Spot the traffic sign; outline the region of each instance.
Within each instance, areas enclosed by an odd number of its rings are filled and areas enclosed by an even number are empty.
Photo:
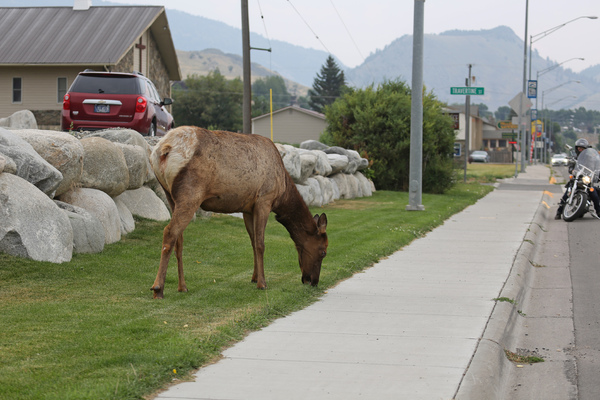
[[[451,95],[483,95],[484,93],[484,88],[482,87],[451,87]]]
[[[528,80],[527,89],[528,90],[527,95],[528,98],[536,98],[537,96],[537,80]]]
[[[512,121],[498,121],[497,126],[500,129],[506,130],[509,129],[515,130],[518,129],[518,125],[517,124],[513,124]]]
[[[517,133],[511,132],[502,132],[502,137],[505,138],[509,138],[514,139],[517,135]]]

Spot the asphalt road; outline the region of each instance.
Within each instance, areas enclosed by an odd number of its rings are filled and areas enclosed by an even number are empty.
[[[522,306],[523,310],[518,346],[544,358],[544,363],[525,365],[520,369],[513,370],[507,398],[518,400],[537,398],[552,399],[595,400],[600,398],[600,264],[598,248],[600,241],[600,221],[587,214],[582,218],[569,223],[553,219],[561,195],[559,190],[552,190],[555,194],[549,207],[547,220],[544,224],[545,232],[540,248],[532,263],[537,266],[528,299]],[[554,167],[555,176],[568,178],[566,167]]]
[[[592,219],[587,215],[582,219],[568,223],[568,233],[571,279],[572,283],[573,311],[575,334],[575,348],[572,354],[576,357],[577,375],[578,399],[583,400],[600,399],[600,274],[600,268],[598,248],[600,241],[600,220]]]

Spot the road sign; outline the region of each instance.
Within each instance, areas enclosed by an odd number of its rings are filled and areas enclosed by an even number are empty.
[[[482,87],[451,87],[451,94],[454,95],[483,95],[484,93],[484,88]]]
[[[503,132],[502,135],[503,138],[509,138],[514,139],[517,135],[517,133],[509,132]]]
[[[532,102],[527,98],[523,92],[519,92],[509,103],[510,107],[519,115],[524,116],[528,110],[533,106]]]
[[[537,96],[537,80],[528,80],[528,84],[527,91],[528,89],[527,97],[530,98],[536,98]]]
[[[498,121],[497,126],[500,129],[506,130],[509,129],[514,130],[518,129],[518,125],[517,124],[513,124],[512,121]]]

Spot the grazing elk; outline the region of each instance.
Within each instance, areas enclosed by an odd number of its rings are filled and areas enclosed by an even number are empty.
[[[259,289],[266,288],[263,259],[265,229],[270,211],[275,212],[277,221],[287,229],[297,248],[303,283],[318,284],[322,261],[325,256],[328,243],[326,231],[327,219],[324,213],[313,217],[284,166],[278,150],[270,140],[261,136],[218,131],[210,131],[199,127],[183,126],[172,130],[156,145],[150,157],[151,164],[157,178],[164,190],[172,211],[172,219],[164,230],[160,264],[156,279],[152,287],[154,298],[163,298],[166,273],[171,253],[174,247],[178,265],[179,291],[187,291],[182,265],[183,232],[199,207],[207,211],[222,213],[241,212],[252,244],[254,255],[254,270],[251,282],[256,282]]]

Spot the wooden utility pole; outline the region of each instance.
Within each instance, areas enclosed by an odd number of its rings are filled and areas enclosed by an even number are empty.
[[[251,71],[250,48],[249,22],[248,11],[248,0],[241,0],[242,29],[243,59],[243,133],[252,134],[251,127]]]

